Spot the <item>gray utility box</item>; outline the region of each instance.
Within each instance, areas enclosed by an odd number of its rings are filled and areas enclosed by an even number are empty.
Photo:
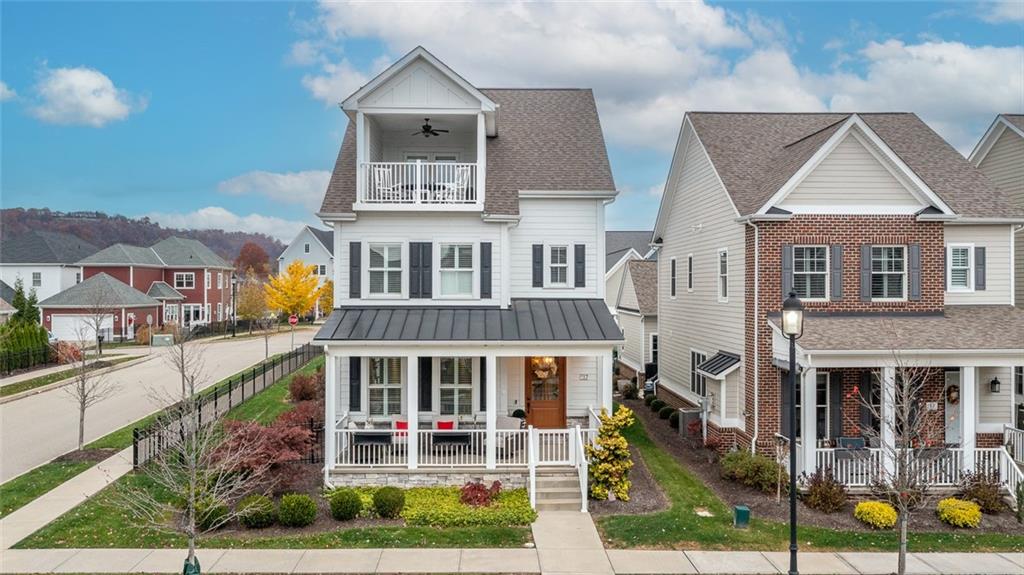
[[[680,416],[679,434],[684,437],[687,437],[688,433],[689,425],[692,421],[699,421],[701,418],[701,409],[698,407],[687,407],[685,408],[679,408]]]

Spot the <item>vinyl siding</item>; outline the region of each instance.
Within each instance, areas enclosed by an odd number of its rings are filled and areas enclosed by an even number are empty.
[[[679,156],[683,163],[662,237],[664,245],[659,254],[659,260],[667,262],[674,257],[678,260],[678,280],[677,299],[670,298],[670,265],[658,266],[659,296],[658,334],[660,347],[659,370],[661,384],[678,394],[696,401],[690,390],[690,349],[696,349],[710,356],[720,349],[741,354],[744,348],[744,226],[735,222],[736,214],[703,149],[687,123]],[[719,303],[717,295],[717,257],[720,248],[727,248],[729,253],[728,303]],[[686,291],[686,260],[689,253],[694,255],[694,291]],[[742,381],[742,366],[730,383]],[[713,389],[714,381],[709,381],[709,389]]]
[[[1024,139],[1007,127],[997,139],[979,167],[990,179],[1013,199],[1018,207],[1024,207]],[[1024,233],[1016,233],[1015,238],[1015,305],[1024,307]]]
[[[621,312],[618,317],[620,327],[622,328],[625,341],[622,347],[621,360],[628,365],[642,371],[646,350],[645,341],[647,337],[644,333],[643,319],[635,314],[627,312]]]
[[[294,260],[299,260],[308,265],[325,265],[327,274],[319,279],[321,284],[333,276],[333,260],[330,253],[306,227],[299,234],[286,248],[278,258],[279,271],[284,271]],[[310,253],[304,253],[304,247],[306,243],[310,244]]]
[[[619,289],[625,275],[626,265],[624,264],[605,280],[606,289],[605,292],[605,300],[610,309],[614,310],[616,306],[616,298],[618,297]]]
[[[946,225],[944,231],[946,245],[953,244],[972,244],[976,247],[986,247],[986,289],[981,291],[967,292],[945,292],[945,305],[996,304],[1008,305],[1010,301],[1011,267],[1010,242],[1011,225],[972,225],[968,226]]]
[[[639,306],[633,282],[631,278],[631,274],[627,271],[624,276],[621,288],[621,294],[617,307],[638,312]]]
[[[979,368],[977,381],[978,389],[978,424],[998,425],[1011,422],[1010,390],[1013,383],[1012,367],[992,367],[990,368]],[[990,383],[993,378],[998,378],[1001,383],[1000,393],[991,393]],[[1001,431],[1001,429],[992,431]]]
[[[511,255],[511,297],[552,298],[598,297],[598,281],[604,282],[604,253],[598,254],[598,236],[605,234],[599,222],[604,208],[602,199],[546,199],[530,198],[520,200],[520,224],[509,231]],[[541,243],[547,245],[568,245],[569,279],[567,288],[532,288],[532,245]],[[574,244],[585,244],[586,287],[573,289],[573,248]]]
[[[785,209],[794,209],[799,206],[872,206],[871,213],[880,209],[906,208],[907,212],[920,207],[920,203],[888,169],[866,147],[869,143],[863,142],[851,131],[838,145],[779,205]]]

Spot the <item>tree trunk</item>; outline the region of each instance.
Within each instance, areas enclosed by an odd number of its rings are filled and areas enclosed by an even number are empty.
[[[81,450],[84,448],[84,435],[85,417],[86,407],[82,401],[79,406],[79,415],[78,438],[78,449]]]
[[[906,571],[907,539],[908,537],[908,524],[909,520],[906,509],[900,513],[900,526],[898,562],[898,575],[905,575]]]

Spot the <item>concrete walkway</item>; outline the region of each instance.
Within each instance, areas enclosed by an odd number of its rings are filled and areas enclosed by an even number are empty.
[[[545,568],[541,549],[382,549],[252,550],[201,549],[197,554],[205,573],[556,573]],[[612,573],[604,570],[609,563],[616,574],[781,574],[788,570],[787,553],[684,551],[601,550],[592,549],[563,554],[574,557],[554,566],[572,566],[576,573]],[[0,550],[0,573],[180,573],[186,552],[182,550],[112,549],[55,549],[51,550]],[[928,575],[949,574],[1018,575],[1024,572],[1024,553],[916,553],[909,557],[908,573]],[[829,574],[880,575],[896,571],[896,555],[891,553],[801,553],[800,572],[805,575]]]
[[[75,507],[114,481],[132,470],[132,448],[129,447],[86,470],[10,514],[0,520],[0,550],[6,550],[31,534]]]
[[[0,387],[5,386],[67,370],[74,367],[68,364],[60,364],[49,367],[33,370],[2,378],[0,378]],[[137,356],[142,357],[150,354],[150,347],[139,346],[141,347],[121,348],[106,351],[102,358],[95,358],[87,361],[87,364],[91,364],[100,359],[106,360],[113,359],[118,359],[127,356]]]
[[[612,575],[613,568],[590,514],[571,511],[558,512],[548,511],[539,513],[532,529],[540,571],[544,573],[588,573]]]

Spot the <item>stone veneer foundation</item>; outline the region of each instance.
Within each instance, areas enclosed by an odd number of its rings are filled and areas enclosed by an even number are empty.
[[[499,480],[504,488],[523,488],[527,487],[528,477],[526,471],[519,472],[503,470],[430,470],[383,469],[336,472],[330,474],[329,483],[333,486],[363,487],[370,486],[422,487],[439,486],[461,486],[469,482],[481,482],[486,485]]]

